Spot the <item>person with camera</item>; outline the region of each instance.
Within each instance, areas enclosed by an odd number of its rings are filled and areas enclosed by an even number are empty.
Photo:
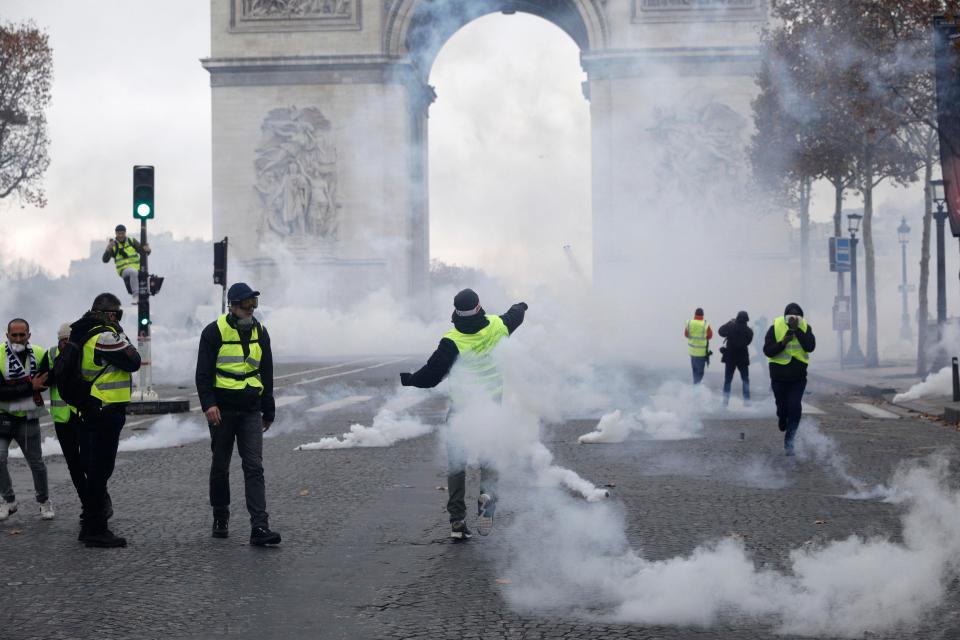
[[[749,314],[745,311],[739,311],[735,319],[727,322],[718,329],[718,336],[725,338],[725,345],[720,348],[721,356],[721,362],[725,364],[723,391],[723,403],[725,407],[729,404],[729,400],[733,376],[736,371],[740,373],[744,403],[749,403],[750,398],[749,379],[749,365],[750,361],[749,348],[754,336],[753,331],[749,325]]]
[[[115,228],[115,237],[108,240],[108,244],[102,256],[102,262],[107,263],[113,258],[117,274],[124,280],[126,288],[132,297],[132,304],[138,304],[140,256],[141,252],[148,255],[152,252],[148,243],[141,246],[135,238],[127,236],[125,224],[118,224]]]
[[[709,324],[704,318],[704,312],[702,308],[697,308],[693,319],[686,322],[684,334],[688,342],[688,353],[690,357],[692,372],[693,384],[700,384],[704,376],[706,366],[709,364],[709,358],[712,353],[709,349],[709,342],[713,336],[713,331]]]
[[[796,303],[791,303],[786,306],[783,316],[777,317],[766,333],[763,350],[768,359],[772,390],[775,398],[779,428],[784,434],[784,447],[786,456],[794,456],[794,441],[802,414],[802,400],[807,380],[807,370],[811,355],[817,343],[811,327],[805,320],[802,308]]]

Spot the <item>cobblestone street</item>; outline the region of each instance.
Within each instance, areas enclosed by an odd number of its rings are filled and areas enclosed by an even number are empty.
[[[511,606],[510,554],[517,536],[536,541],[545,531],[520,527],[527,498],[501,506],[495,535],[453,545],[447,536],[445,459],[435,434],[383,447],[296,452],[296,445],[345,432],[354,423],[368,424],[411,362],[386,357],[351,363],[286,364],[278,369],[278,398],[286,397],[264,451],[270,524],[284,535],[283,545],[270,549],[249,547],[239,459],[232,465],[233,515],[230,539],[211,539],[207,501],[208,441],[200,440],[174,447],[122,452],[110,487],[117,513],[110,526],[129,539],[129,548],[118,550],[86,549],[76,541],[78,505],[61,457],[47,458],[58,517],[46,523],[35,512],[28,469],[22,460],[10,461],[21,510],[0,526],[1,637],[5,640],[60,638],[660,638],[778,638],[776,622],[731,615],[711,627],[619,625],[601,606],[578,611]],[[686,555],[703,543],[738,535],[756,563],[783,571],[792,548],[854,535],[900,537],[902,506],[877,500],[844,498],[851,486],[821,463],[784,460],[775,420],[759,411],[753,418],[717,413],[706,416],[703,437],[684,440],[630,440],[618,445],[578,445],[576,437],[594,429],[598,415],[545,426],[541,438],[560,463],[599,486],[610,485],[611,497],[622,513],[630,546],[651,561]],[[886,405],[887,417],[874,417],[850,405],[867,401],[822,383],[810,384],[807,399],[813,417],[849,460],[848,473],[870,485],[886,483],[899,462],[946,449],[956,471],[957,430]],[[960,638],[960,587],[949,583],[945,604],[915,628],[888,637]],[[445,414],[445,400],[431,396],[409,410],[427,423],[439,423]],[[154,421],[131,415],[124,437],[139,433]],[[476,500],[476,477],[468,479],[468,507]],[[204,426],[196,411],[182,421]],[[191,391],[166,389],[167,397]]]

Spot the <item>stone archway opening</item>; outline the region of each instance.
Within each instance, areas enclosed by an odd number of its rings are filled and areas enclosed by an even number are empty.
[[[590,276],[591,255],[590,150],[590,113],[580,85],[586,78],[579,61],[580,47],[567,30],[531,14],[502,15],[498,13],[477,18],[454,33],[431,60],[429,82],[438,95],[429,112],[429,255],[433,261],[481,268],[484,272],[524,286]]]

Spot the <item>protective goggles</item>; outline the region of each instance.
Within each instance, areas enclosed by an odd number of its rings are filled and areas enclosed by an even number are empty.
[[[234,302],[233,304],[241,309],[246,311],[250,311],[254,310],[258,308],[258,297],[250,298],[240,301]]]
[[[123,313],[123,309],[102,309],[98,311],[105,314],[110,313],[116,314],[118,323],[122,319]]]

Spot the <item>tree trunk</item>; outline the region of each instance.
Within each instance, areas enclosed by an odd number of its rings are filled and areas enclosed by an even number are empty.
[[[810,219],[809,215],[811,199],[812,179],[808,177],[801,178],[799,193],[800,250],[801,288],[801,300],[806,301],[808,290],[809,252]]]
[[[867,327],[866,336],[867,349],[866,354],[866,367],[879,367],[875,261],[875,252],[872,234],[872,192],[874,179],[872,163],[872,151],[869,147],[865,150],[862,183],[864,208],[863,217],[863,238],[865,254],[865,290]]]
[[[924,181],[924,209],[922,231],[920,269],[918,288],[918,313],[917,318],[918,330],[917,375],[924,376],[929,372],[927,353],[929,308],[928,291],[930,268],[930,251],[932,216],[932,197],[929,184],[932,177],[934,159],[929,154],[925,162]]]

